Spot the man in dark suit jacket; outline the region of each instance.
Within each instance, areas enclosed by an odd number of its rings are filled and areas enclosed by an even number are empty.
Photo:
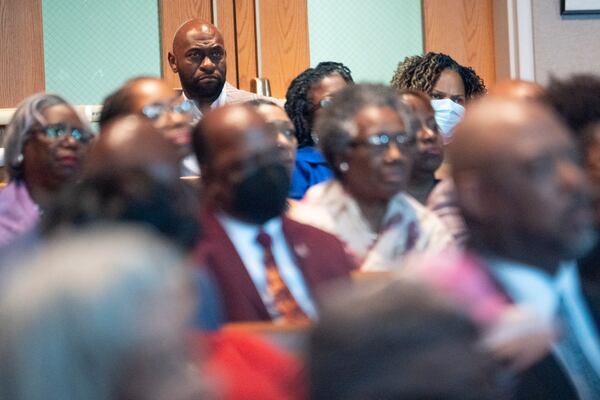
[[[283,216],[286,208],[291,173],[285,165],[285,152],[277,146],[277,133],[252,107],[241,105],[229,105],[210,111],[201,121],[193,132],[194,149],[203,172],[202,183],[205,196],[201,220],[204,234],[196,249],[199,260],[213,274],[220,288],[228,321],[262,321],[287,319],[278,304],[278,295],[273,293],[268,276],[266,254],[270,252],[286,290],[301,313],[311,319],[317,318],[316,293],[322,285],[338,279],[347,279],[351,266],[340,242],[332,236],[315,228],[291,220]],[[259,239],[259,234],[270,238],[270,250]]]
[[[490,97],[470,105],[448,151],[460,209],[471,234],[470,249],[482,257],[487,270],[511,301],[524,305],[549,321],[555,321],[561,329],[549,355],[522,374],[517,390],[518,399],[600,399],[600,360],[598,327],[584,298],[574,260],[594,244],[595,235],[585,176],[577,157],[577,150],[568,130],[550,110],[536,103]]]

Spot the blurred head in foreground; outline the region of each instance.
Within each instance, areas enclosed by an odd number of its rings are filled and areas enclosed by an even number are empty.
[[[391,283],[387,281],[365,281],[348,296],[348,291],[332,300],[321,316],[320,321],[310,338],[309,366],[312,386],[312,399],[344,400],[459,399],[504,399],[507,388],[500,384],[498,366],[477,346],[478,332],[471,321],[449,305],[445,299],[434,296],[423,288],[396,281]]]
[[[162,179],[151,171],[140,167],[126,167],[113,170],[97,171],[86,176],[82,180],[63,191],[55,200],[42,220],[43,231],[47,234],[51,234],[60,229],[77,227],[84,228],[100,223],[122,223],[140,224],[157,232],[184,250],[192,250],[201,231],[196,217],[195,206],[186,195],[178,181]]]
[[[194,306],[187,275],[182,266],[180,255],[162,241],[147,232],[130,228],[112,226],[103,229],[56,237],[43,246],[39,252],[21,265],[4,286],[0,301],[0,398],[18,400],[41,400],[49,397],[64,399],[200,399],[199,387],[188,368],[185,341],[186,324]]]
[[[539,103],[491,96],[473,103],[458,128],[454,140],[448,150],[460,208],[472,235],[471,245],[479,252],[489,253],[509,259],[554,270],[560,261],[581,256],[594,244],[593,216],[589,202],[590,190],[579,159],[578,150],[571,133],[552,110]]]
[[[144,118],[170,142],[177,149],[179,157],[184,157],[191,152],[190,143],[191,139],[190,135],[192,120],[191,114],[192,104],[189,100],[182,99],[178,93],[169,87],[166,82],[158,78],[146,76],[140,76],[127,81],[119,88],[104,99],[102,112],[99,123],[103,134],[108,123],[117,117],[132,114],[138,115]]]

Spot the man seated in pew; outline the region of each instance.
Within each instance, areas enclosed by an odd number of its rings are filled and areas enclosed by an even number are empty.
[[[257,94],[238,89],[226,82],[226,51],[222,34],[213,24],[196,19],[192,19],[180,26],[174,35],[172,49],[168,55],[168,61],[172,71],[179,76],[184,97],[193,102],[193,112],[194,120],[198,121],[209,110],[227,104],[237,104],[256,99],[262,97]]]
[[[317,318],[317,290],[325,284],[335,280],[349,278],[350,263],[340,242],[334,237],[320,230],[285,218],[290,180],[284,153],[277,145],[277,132],[252,107],[245,105],[230,105],[208,112],[193,131],[194,149],[203,172],[202,189],[205,197],[201,215],[203,235],[196,249],[199,262],[212,272],[220,289],[227,321],[273,321],[285,323],[305,322]]]
[[[196,19],[192,19],[181,25],[176,32],[173,39],[172,49],[168,55],[168,61],[172,71],[178,75],[180,80],[183,98],[191,102],[191,110],[193,122],[197,123],[208,110],[228,104],[237,104],[264,97],[253,93],[238,89],[226,82],[227,65],[226,60],[226,51],[222,34],[213,24]],[[199,171],[194,156],[189,156],[184,163],[191,173],[198,175]],[[276,99],[271,99],[277,103]]]
[[[474,288],[488,286],[492,292],[488,296],[500,297],[505,304],[519,306],[528,310],[545,323],[557,325],[558,331],[549,354],[521,372],[516,391],[516,399],[600,399],[600,350],[597,321],[592,318],[591,307],[583,295],[576,265],[573,260],[591,248],[596,240],[586,177],[580,164],[577,148],[568,129],[550,109],[539,103],[491,96],[472,104],[458,127],[449,151],[459,207],[471,234],[468,247],[475,258],[473,263],[482,276],[477,283],[467,280],[474,274],[454,273],[453,292],[474,293]],[[429,276],[434,278],[435,270],[431,268]]]

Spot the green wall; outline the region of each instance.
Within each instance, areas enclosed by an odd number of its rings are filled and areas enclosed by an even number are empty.
[[[389,83],[397,64],[407,56],[423,53],[421,0],[381,0],[361,1],[339,0],[308,0],[308,20],[310,47],[310,61],[312,67],[322,61],[335,61],[342,62],[350,68],[356,81],[368,82]]]
[[[105,96],[122,84],[126,79],[139,75],[160,75],[160,49],[158,7],[158,0],[43,0],[42,4],[46,87],[46,91],[59,93],[75,104],[100,104]]]
[[[61,94],[74,104],[100,104],[105,96],[130,78],[139,75],[160,75],[160,48],[158,6],[158,0],[42,0],[46,89]],[[421,0],[383,0],[361,1],[337,0],[307,0],[311,66],[321,61],[340,61],[350,67],[356,80],[362,81],[388,83],[398,62],[406,56],[423,53],[421,5]]]

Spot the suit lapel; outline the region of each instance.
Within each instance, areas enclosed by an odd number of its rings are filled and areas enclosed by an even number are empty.
[[[287,217],[282,216],[282,229],[287,243],[291,251],[294,256],[294,260],[301,271],[303,276],[306,281],[309,290],[314,287],[317,283],[314,276],[311,273],[311,268],[308,266],[312,265],[312,250],[302,238],[301,233],[297,232],[294,226]]]
[[[556,358],[551,350],[544,358],[519,375],[515,392],[515,400],[546,400],[577,399],[576,390],[567,374]],[[492,271],[488,263],[482,258],[475,256],[475,260],[486,273],[490,281],[495,287],[507,300],[510,304],[515,304],[515,301]]]
[[[242,260],[230,239],[213,212],[205,209],[202,213],[202,223],[203,223],[206,247],[201,252],[207,263],[212,266],[216,275],[219,276],[222,282],[227,282],[227,286],[234,289],[236,293],[227,293],[228,296],[236,296],[235,304],[250,304],[262,319],[270,319],[269,314]]]

